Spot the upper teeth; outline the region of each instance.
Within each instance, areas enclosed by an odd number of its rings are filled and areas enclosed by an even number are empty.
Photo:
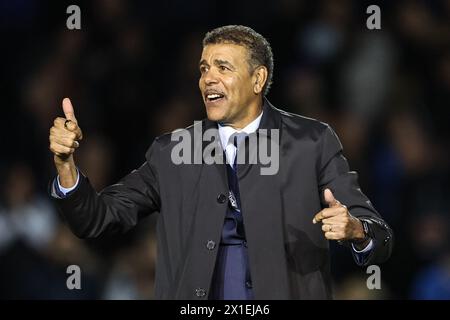
[[[208,97],[206,98],[211,99],[218,98],[221,96],[218,94],[210,94],[206,96]]]

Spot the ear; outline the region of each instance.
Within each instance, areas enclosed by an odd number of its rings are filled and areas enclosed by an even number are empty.
[[[266,67],[264,66],[260,66],[255,69],[252,79],[253,83],[253,89],[255,94],[260,94],[262,91],[267,80],[268,72]]]

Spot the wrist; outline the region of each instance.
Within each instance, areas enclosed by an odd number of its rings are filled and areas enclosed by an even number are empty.
[[[371,240],[372,239],[368,238],[361,241],[352,241],[352,243],[355,249],[359,251],[361,251],[365,249],[369,244]]]
[[[66,161],[61,162],[57,160],[55,155],[55,164],[59,178],[59,182],[61,186],[65,188],[69,188],[73,187],[76,183],[78,175],[78,173],[72,156]]]
[[[353,233],[353,234],[350,240],[353,241],[360,241],[365,239],[366,235],[366,234],[364,231],[364,227],[361,220],[357,218],[353,217],[354,222]]]
[[[356,246],[360,246],[364,248],[370,242],[369,227],[366,221],[355,218],[357,221],[357,225],[354,236],[351,241]]]

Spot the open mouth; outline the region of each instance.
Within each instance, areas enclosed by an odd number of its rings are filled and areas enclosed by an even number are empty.
[[[207,92],[205,95],[205,100],[208,102],[216,102],[220,101],[225,98],[225,95],[219,92]]]

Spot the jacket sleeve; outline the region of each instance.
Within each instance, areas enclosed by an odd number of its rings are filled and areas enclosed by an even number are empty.
[[[50,195],[59,213],[75,235],[81,238],[94,238],[106,233],[124,232],[135,226],[142,217],[159,210],[160,202],[157,165],[159,161],[159,151],[155,141],[146,153],[146,162],[140,167],[127,175],[117,183],[107,187],[98,193],[94,190],[87,177],[81,174],[78,186],[65,197],[60,197],[55,190],[54,183],[50,183]]]
[[[337,136],[331,127],[327,126],[323,133],[318,147],[320,156],[318,161],[319,183],[320,194],[322,202],[322,206],[326,207],[323,194],[325,189],[329,188],[340,202],[346,206],[351,214],[359,219],[368,221],[370,237],[374,240],[374,247],[363,261],[357,258],[352,250],[353,257],[358,265],[367,265],[385,262],[390,257],[393,245],[393,233],[391,229],[375,209],[370,201],[362,191],[358,183],[358,176],[356,172],[350,171],[348,163],[343,154],[343,148]]]

